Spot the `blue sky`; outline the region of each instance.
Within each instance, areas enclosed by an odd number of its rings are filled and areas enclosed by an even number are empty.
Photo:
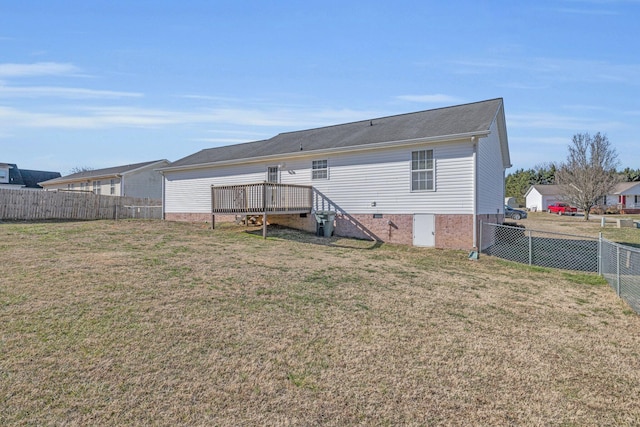
[[[571,138],[577,132],[605,132],[619,155],[620,167],[640,168],[640,0],[472,1],[284,1],[146,0],[68,1],[0,0],[0,162],[17,163],[20,168],[60,171],[65,176],[75,167],[101,168],[164,158],[173,161],[205,148],[268,138],[284,131],[299,130],[500,97],[504,98],[513,170],[565,159]]]

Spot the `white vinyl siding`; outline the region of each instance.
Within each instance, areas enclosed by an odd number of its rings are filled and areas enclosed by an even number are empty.
[[[473,214],[473,155],[471,144],[467,141],[462,141],[411,147],[370,150],[328,156],[327,160],[331,167],[331,180],[312,180],[312,158],[281,158],[286,164],[280,175],[281,182],[287,184],[312,185],[317,191],[314,198],[317,209],[331,208],[350,213],[440,213]],[[170,213],[210,213],[211,195],[211,185],[231,185],[263,182],[267,163],[252,163],[240,165],[187,171],[165,172],[165,212]],[[437,160],[437,191],[411,192],[411,153],[423,149],[433,150],[433,158]]]
[[[500,146],[498,130],[496,121],[494,121],[490,128],[491,133],[485,138],[478,138],[477,147],[477,214],[493,214],[502,213],[504,209],[504,169]]]

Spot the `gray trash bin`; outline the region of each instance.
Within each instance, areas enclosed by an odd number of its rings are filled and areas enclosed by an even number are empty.
[[[336,212],[331,211],[327,211],[327,219],[324,225],[324,237],[331,237],[333,233],[334,228],[334,224],[336,213]]]
[[[331,237],[333,233],[335,216],[337,212],[331,211],[317,211],[314,213],[317,223],[317,236]]]

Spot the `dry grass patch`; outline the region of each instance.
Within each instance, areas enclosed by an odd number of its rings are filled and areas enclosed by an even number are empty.
[[[102,221],[79,223],[1,224],[0,325],[0,425],[95,424],[217,425],[524,425],[632,425],[640,422],[640,320],[598,277],[520,266],[484,257],[478,262],[469,261],[463,252],[422,249],[335,238],[328,240],[285,229],[270,230],[267,241],[241,227],[226,226],[213,231],[202,225],[149,221]]]
[[[583,215],[575,216],[562,216],[541,212],[529,212],[527,218],[516,222],[533,230],[589,236],[597,238],[601,231],[604,238],[612,241],[635,246],[640,246],[640,228],[617,228],[616,220],[622,218],[640,220],[640,215],[605,215],[605,228],[601,227],[601,217],[595,216],[591,216],[589,221],[585,221]]]

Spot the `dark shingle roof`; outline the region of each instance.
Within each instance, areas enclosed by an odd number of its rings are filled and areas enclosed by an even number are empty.
[[[29,170],[21,169],[20,172],[24,181],[24,185],[28,188],[43,188],[37,183],[61,177],[61,174],[58,172],[45,171],[33,170]]]
[[[305,152],[320,150],[355,147],[369,144],[425,138],[433,138],[487,131],[502,106],[503,100],[499,98],[485,101],[406,114],[385,117],[301,131],[282,133],[270,139],[207,149],[173,162],[169,168],[264,157],[265,156],[299,153],[301,149]]]
[[[61,176],[59,172],[19,169],[16,164],[5,164],[9,166],[9,184],[23,186],[27,188],[41,188],[37,183],[47,180],[57,178]]]

